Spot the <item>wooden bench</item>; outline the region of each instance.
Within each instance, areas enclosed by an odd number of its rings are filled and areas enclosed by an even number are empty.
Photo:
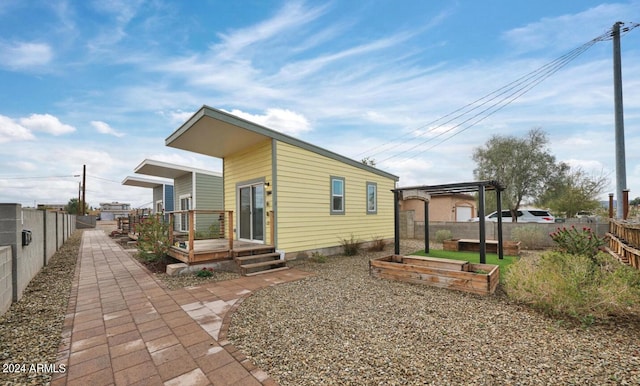
[[[480,241],[475,239],[452,239],[443,241],[443,249],[450,251],[460,251],[479,252],[480,246]],[[520,241],[505,241],[503,244],[504,255],[515,256],[519,255],[520,249]],[[485,249],[487,253],[498,253],[498,240],[485,240]]]

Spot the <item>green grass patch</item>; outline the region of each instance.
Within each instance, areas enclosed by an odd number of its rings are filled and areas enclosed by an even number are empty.
[[[480,263],[480,256],[478,252],[470,252],[448,251],[430,249],[428,254],[422,250],[412,253],[412,255],[427,256],[432,257],[449,259],[467,261],[471,263]],[[506,272],[509,266],[519,259],[517,256],[506,256],[506,254],[502,260],[499,259],[497,254],[487,253],[486,256],[486,264],[499,265],[502,279],[502,273]]]

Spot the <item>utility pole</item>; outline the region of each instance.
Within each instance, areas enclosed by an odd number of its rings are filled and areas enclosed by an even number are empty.
[[[81,205],[82,216],[86,215],[85,214],[86,196],[85,197],[86,187],[86,165],[83,165],[83,173],[82,192],[82,207]]]
[[[616,175],[616,195],[617,199],[616,212],[616,218],[621,219],[624,217],[623,191],[627,189],[626,182],[626,164],[624,136],[624,126],[622,84],[621,57],[620,38],[620,26],[625,23],[617,22],[613,26],[612,30],[613,44],[614,100],[615,112]]]

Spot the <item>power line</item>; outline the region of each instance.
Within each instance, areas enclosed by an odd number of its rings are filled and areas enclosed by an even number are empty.
[[[402,139],[415,134],[419,137],[423,137],[483,107],[489,105],[479,112],[433,137],[427,139],[403,151],[379,161],[381,163],[402,155],[406,155],[406,151],[411,151],[452,131],[467,124],[464,128],[448,136],[429,148],[429,150],[476,125],[502,109],[557,72],[598,42],[611,39],[612,30],[604,33],[533,71],[498,89],[452,112],[421,126],[414,130],[385,143],[358,154],[358,156],[366,154],[370,157],[386,152],[413,141],[414,137],[406,140]],[[622,30],[627,33],[640,25],[633,22],[630,26]],[[439,122],[441,123],[420,134],[420,130]],[[417,153],[405,160],[414,158],[421,153]],[[370,153],[375,150],[379,151]]]

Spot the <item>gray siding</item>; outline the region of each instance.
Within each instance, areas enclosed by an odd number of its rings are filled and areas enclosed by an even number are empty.
[[[162,185],[154,188],[153,189],[152,213],[156,214],[157,213],[157,209],[156,205],[157,201],[162,200],[163,200],[163,207],[166,208],[166,201],[164,201],[163,194],[163,189]]]
[[[198,173],[196,173],[196,182],[195,209],[218,210],[224,210],[223,193],[223,178],[221,177]],[[196,231],[208,234],[218,229],[219,218],[219,214],[197,214],[196,225]]]

